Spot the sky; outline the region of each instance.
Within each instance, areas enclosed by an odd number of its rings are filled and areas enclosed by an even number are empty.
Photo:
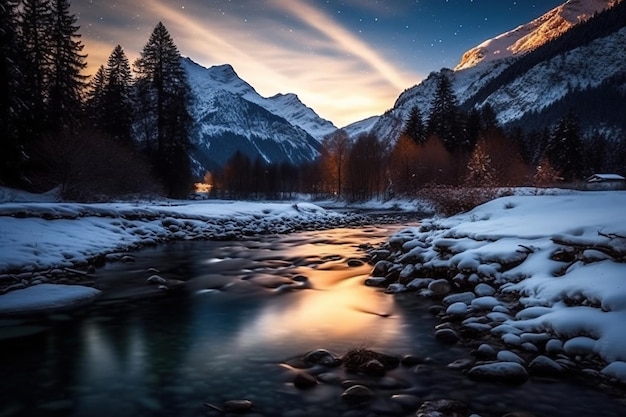
[[[307,105],[339,127],[379,114],[392,107],[400,92],[417,84],[431,72],[445,67],[455,68],[464,52],[486,40],[528,22],[564,2],[564,0],[302,0],[73,0],[70,11],[76,15],[89,66],[87,72],[92,75],[106,60],[117,44],[121,45],[133,64],[159,20],[165,25],[182,55],[206,67],[230,63],[240,77],[250,84],[263,96],[268,97],[280,93],[295,93]]]

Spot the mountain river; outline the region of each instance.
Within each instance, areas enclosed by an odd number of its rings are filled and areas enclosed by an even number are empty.
[[[421,400],[446,398],[469,403],[471,411],[485,417],[498,417],[517,410],[548,417],[584,416],[625,417],[625,402],[575,382],[532,378],[522,386],[479,383],[467,379],[462,372],[446,366],[457,359],[471,358],[468,347],[440,345],[433,337],[436,320],[428,311],[431,302],[411,295],[393,296],[362,285],[372,266],[356,261],[365,259],[364,245],[377,246],[401,226],[383,225],[257,237],[241,241],[200,241],[171,243],[133,253],[134,263],[110,263],[95,273],[95,283],[104,293],[94,306],[71,313],[56,314],[40,319],[0,319],[0,416],[88,416],[92,417],[169,416],[216,416],[221,414],[207,403],[219,407],[227,400],[250,399],[254,404],[251,416],[414,416],[417,405],[393,403],[391,396],[405,393]],[[388,372],[384,378],[369,381],[376,395],[368,408],[353,407],[340,398],[345,389],[335,380],[346,377],[341,367],[324,370],[326,382],[304,390],[293,385],[299,357],[312,349],[325,348],[340,356],[359,346],[397,356],[411,355],[429,359],[417,368],[402,366]],[[185,281],[185,286],[170,285],[168,292],[146,282],[154,273],[168,280]],[[304,276],[308,284],[302,289],[293,289],[294,279],[301,284]]]

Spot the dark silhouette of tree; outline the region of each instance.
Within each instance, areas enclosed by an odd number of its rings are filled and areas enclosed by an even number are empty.
[[[419,107],[415,106],[410,109],[409,115],[403,127],[401,134],[407,136],[413,140],[417,145],[426,143],[426,127],[423,120],[422,114]]]
[[[350,150],[347,166],[347,194],[349,198],[354,201],[362,201],[380,195],[383,183],[383,178],[384,146],[373,133],[360,135],[357,139]]]
[[[392,188],[394,192],[404,195],[410,194],[416,190],[418,177],[418,155],[420,146],[412,138],[407,135],[401,135],[395,144],[390,154],[388,162],[388,168],[391,179]]]
[[[459,148],[467,148],[468,144],[463,134],[462,120],[456,97],[452,89],[451,83],[445,73],[441,73],[438,79],[437,88],[432,103],[427,125],[427,136],[436,135],[442,139],[444,144],[448,150],[452,152]]]
[[[552,132],[549,143],[546,148],[545,153],[550,162],[552,167],[561,174],[565,181],[571,181],[582,177],[583,173],[583,151],[580,130],[575,117],[571,112],[561,119]]]
[[[102,111],[104,104],[104,95],[107,82],[106,83],[105,67],[101,65],[88,84],[85,106],[85,116],[90,126],[103,132],[105,123],[105,117]]]
[[[49,99],[49,80],[53,67],[52,32],[53,18],[49,0],[23,0],[21,11],[21,40],[22,54],[24,62],[22,91],[25,105],[28,109],[28,119],[24,125],[29,127],[25,133],[32,145],[42,138],[48,120],[47,107]]]
[[[163,24],[159,22],[152,33],[148,42],[144,47],[139,58],[135,63],[137,92],[140,98],[140,105],[144,106],[143,120],[154,121],[156,129],[147,131],[141,131],[142,135],[149,134],[142,138],[147,149],[151,153],[155,169],[166,189],[169,196],[174,197],[185,196],[191,187],[191,173],[188,153],[191,118],[189,107],[191,99],[191,92],[185,72],[182,66],[180,53],[169,33]],[[151,148],[156,141],[156,149]]]
[[[17,30],[18,22],[17,1],[8,0],[0,3],[0,183],[5,183],[14,186],[18,185],[21,179],[22,164],[24,160],[24,151],[21,141],[21,133],[22,129],[20,119],[24,113],[23,103],[21,99],[22,89],[22,75],[21,48]]]
[[[100,112],[103,118],[102,122],[102,129],[115,139],[123,143],[131,143],[132,139],[131,133],[132,129],[133,113],[132,78],[130,66],[127,56],[121,46],[117,45],[109,57],[104,72],[104,81],[105,81]]]
[[[324,177],[328,186],[328,192],[338,198],[342,195],[345,179],[345,168],[348,158],[351,146],[351,142],[349,136],[343,129],[340,129],[324,138],[322,142],[322,150],[321,163],[323,167]]]
[[[78,125],[82,115],[82,96],[87,77],[81,73],[86,67],[86,55],[82,54],[83,46],[80,40],[79,28],[76,24],[77,20],[76,16],[71,14],[69,0],[53,0],[52,15],[51,50],[52,57],[49,85],[49,97],[48,108],[50,128],[53,133],[57,133],[65,129],[75,129]]]

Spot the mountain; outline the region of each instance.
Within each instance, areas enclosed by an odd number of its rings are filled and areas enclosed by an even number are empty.
[[[470,68],[484,62],[488,62],[520,55],[533,50],[560,36],[574,26],[590,18],[596,13],[614,5],[616,0],[571,0],[551,10],[542,16],[528,23],[486,41],[464,53],[459,64],[454,69],[459,70]]]
[[[192,115],[195,122],[192,131],[193,159],[196,173],[201,174],[205,171],[222,168],[228,160],[236,151],[240,151],[252,160],[260,158],[267,163],[287,163],[298,164],[311,161],[319,155],[321,139],[326,135],[335,131],[336,127],[330,122],[318,116],[313,110],[302,103],[295,94],[279,94],[269,98],[265,98],[258,94],[252,86],[238,76],[231,65],[223,65],[206,68],[185,57],[182,63],[188,77],[193,96]]]
[[[429,114],[438,78],[442,75],[448,76],[460,105],[466,110],[490,103],[503,127],[541,128],[552,125],[569,110],[582,115],[581,124],[589,130],[601,130],[617,137],[626,131],[626,122],[615,114],[625,107],[613,104],[626,94],[626,86],[623,81],[626,70],[626,2],[611,0],[570,0],[536,20],[484,42],[465,53],[455,69],[444,69],[432,73],[419,84],[404,91],[397,99],[392,109],[387,112],[370,128],[378,137],[396,139],[412,107],[418,106],[424,116]],[[610,100],[599,100],[600,95],[609,91],[613,96]],[[589,103],[603,101],[601,108],[589,109]],[[591,118],[590,109],[596,115]]]

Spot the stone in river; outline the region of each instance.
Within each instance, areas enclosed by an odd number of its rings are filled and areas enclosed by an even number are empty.
[[[223,411],[227,413],[233,413],[240,414],[247,413],[251,411],[253,407],[253,403],[248,400],[230,400],[223,403]]]
[[[317,385],[317,379],[312,375],[306,372],[298,372],[295,377],[293,382],[295,387],[301,389],[307,389]]]
[[[489,296],[493,296],[496,292],[494,288],[487,284],[483,283],[478,283],[474,289],[474,293],[479,297]]]
[[[147,280],[148,283],[153,284],[163,285],[167,284],[167,280],[160,276],[155,274],[156,275],[151,275]]]
[[[465,316],[468,312],[468,305],[463,302],[458,302],[451,304],[446,310],[446,314],[461,317]]]
[[[537,356],[529,365],[528,367],[531,374],[540,376],[555,377],[562,375],[566,371],[560,364],[549,358],[545,356]]]
[[[436,401],[427,401],[422,404],[417,411],[416,416],[425,417],[463,417],[468,415],[468,406],[458,401],[448,400],[438,400]]]
[[[341,359],[337,356],[331,352],[325,349],[316,349],[305,354],[303,359],[307,362],[331,367],[339,366],[341,363]]]
[[[494,362],[475,366],[468,371],[468,376],[474,380],[496,382],[501,382],[513,384],[523,384],[528,378],[528,373],[524,367],[518,363],[514,362]]]
[[[363,261],[360,260],[355,258],[352,258],[348,259],[347,263],[349,267],[358,267],[363,265],[364,264]]]
[[[445,329],[440,329],[435,332],[435,338],[439,341],[446,344],[454,344],[458,342],[459,338],[459,337],[455,331],[451,329],[447,329],[443,328]]]
[[[450,293],[452,288],[450,282],[445,279],[438,279],[433,281],[428,285],[428,289],[434,293],[435,295],[442,296],[446,295]]]
[[[475,352],[475,356],[482,359],[491,359],[496,357],[496,352],[494,348],[487,344],[481,344],[477,349]]]
[[[363,385],[354,385],[347,389],[342,393],[341,398],[348,403],[353,405],[358,404],[366,403],[370,401],[374,394],[370,389]]]

